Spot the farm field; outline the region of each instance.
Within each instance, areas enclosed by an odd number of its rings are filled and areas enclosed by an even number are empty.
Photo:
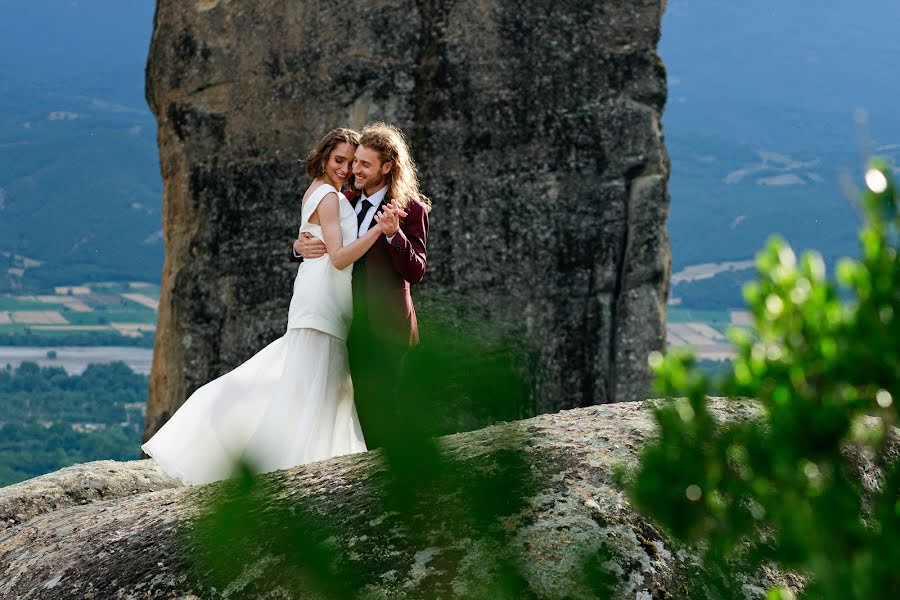
[[[56,287],[53,294],[0,294],[0,345],[16,346],[65,344],[70,345],[151,345],[156,326],[159,289],[157,285],[144,282],[102,282],[81,285]]]
[[[731,360],[734,356],[732,345],[725,335],[730,327],[747,327],[750,323],[750,314],[744,310],[718,310],[692,309],[676,306],[669,306],[667,312],[667,346],[671,348],[692,348],[699,359],[718,361]]]
[[[0,346],[139,346],[151,348],[156,325],[160,290],[158,285],[142,282],[115,282],[56,287],[53,294],[0,295]],[[667,309],[667,346],[672,347],[689,347],[694,349],[700,359],[719,361],[732,359],[733,351],[725,335],[729,327],[749,325],[749,314],[739,309],[701,309],[670,305]]]

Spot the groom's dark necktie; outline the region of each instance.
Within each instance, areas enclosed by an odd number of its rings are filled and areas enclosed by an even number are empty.
[[[362,224],[366,217],[372,205],[370,201],[366,199],[362,199],[360,204],[361,208],[360,212],[357,215],[357,224],[358,222],[357,232],[362,226]]]
[[[358,323],[362,322],[365,314],[365,287],[366,277],[365,273],[366,261],[365,253],[354,265],[353,270],[354,276],[352,280],[353,307],[354,311],[354,320]],[[359,232],[372,204],[368,199],[360,199],[360,210],[357,216],[357,234]]]

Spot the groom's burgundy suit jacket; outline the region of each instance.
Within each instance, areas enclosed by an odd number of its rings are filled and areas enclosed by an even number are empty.
[[[426,248],[429,223],[427,211],[422,203],[413,199],[405,207],[408,216],[402,218],[399,230],[388,244],[386,236],[381,236],[360,260],[355,263],[352,280],[354,311],[354,320],[351,326],[351,337],[357,327],[366,327],[375,341],[398,346],[408,347],[418,344],[419,334],[415,310],[410,293],[410,284],[422,282],[426,268]],[[360,196],[348,191],[345,194],[355,208]],[[291,260],[296,263],[302,261],[290,252]]]

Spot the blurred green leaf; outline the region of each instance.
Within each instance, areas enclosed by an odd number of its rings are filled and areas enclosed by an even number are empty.
[[[846,259],[837,263],[836,283],[828,280],[820,254],[808,252],[798,260],[786,242],[774,236],[757,256],[758,278],[743,290],[754,321],[753,329],[729,331],[737,353],[731,374],[716,387],[728,396],[757,398],[764,410],[759,419],[745,423],[715,424],[704,399],[711,385],[689,355],[679,351],[654,359],[655,386],[661,395],[675,399],[657,409],[660,437],[644,448],[637,472],[630,479],[630,495],[639,509],[665,526],[677,539],[696,544],[705,564],[701,588],[722,595],[739,589],[741,583],[731,575],[770,564],[811,575],[803,597],[857,599],[900,596],[899,546],[900,466],[884,432],[896,423],[897,407],[893,401],[900,389],[900,280],[897,197],[891,171],[884,162],[874,161],[865,179],[876,184],[862,194],[867,218],[860,234],[862,257],[857,261]],[[857,456],[874,456],[882,471],[881,489],[866,491],[846,449],[853,442]],[[792,591],[776,587],[768,592],[768,600],[794,598]]]

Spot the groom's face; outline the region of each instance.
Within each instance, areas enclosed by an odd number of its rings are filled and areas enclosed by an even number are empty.
[[[392,167],[392,162],[382,162],[377,151],[360,144],[356,151],[354,159],[353,173],[355,177],[355,187],[365,192],[367,196],[376,192],[384,186],[386,178]]]

